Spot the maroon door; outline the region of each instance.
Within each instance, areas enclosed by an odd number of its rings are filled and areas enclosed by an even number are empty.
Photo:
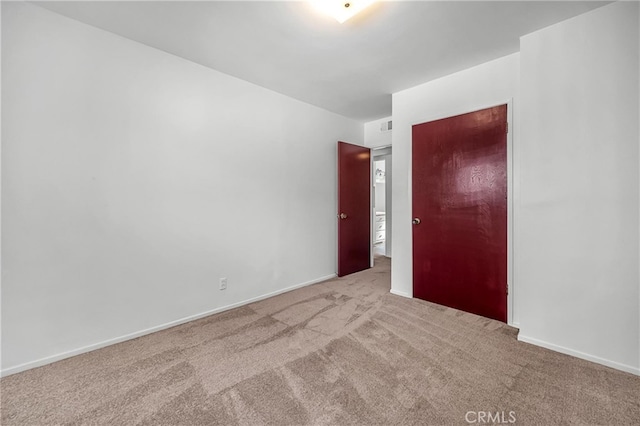
[[[506,161],[507,105],[492,108],[413,126],[412,166],[413,198],[413,281],[414,297],[506,322],[507,292],[507,172]]]
[[[370,149],[364,147],[338,141],[338,276],[343,276],[366,269],[370,267],[371,208],[370,201],[371,183],[370,160]]]

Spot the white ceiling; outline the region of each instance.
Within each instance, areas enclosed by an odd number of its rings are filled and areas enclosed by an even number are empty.
[[[331,111],[365,122],[391,115],[391,93],[518,51],[520,36],[603,5],[608,2],[580,1],[469,1],[401,1],[379,2],[361,14],[343,24],[317,13],[306,1],[182,1],[102,2],[90,1],[48,2],[36,2],[36,4],[64,15]]]

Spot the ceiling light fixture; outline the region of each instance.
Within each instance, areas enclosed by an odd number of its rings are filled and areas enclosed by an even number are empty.
[[[349,19],[376,1],[374,0],[311,0],[312,5],[319,11],[333,17],[340,23],[342,23]]]

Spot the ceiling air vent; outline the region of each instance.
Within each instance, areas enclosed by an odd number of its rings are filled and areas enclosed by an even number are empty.
[[[380,131],[383,132],[391,131],[392,129],[392,121],[390,120],[388,121],[381,122]]]

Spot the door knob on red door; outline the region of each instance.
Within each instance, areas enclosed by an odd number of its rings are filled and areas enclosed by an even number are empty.
[[[341,219],[346,219],[347,217],[347,215],[343,213],[341,213],[337,216]]]
[[[421,222],[422,221],[418,218],[414,218],[412,221],[413,224],[416,225],[420,224]]]

